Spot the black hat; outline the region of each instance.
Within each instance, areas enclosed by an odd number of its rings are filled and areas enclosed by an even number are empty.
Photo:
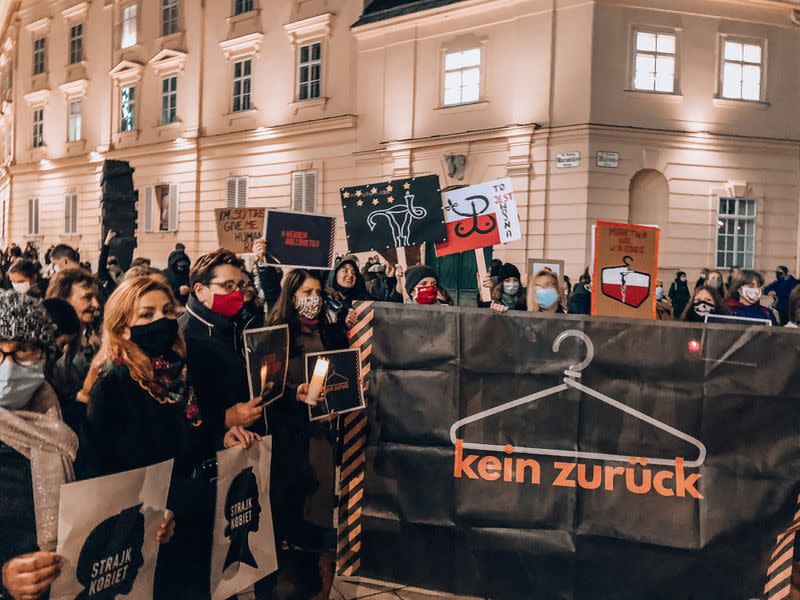
[[[411,294],[412,291],[422,279],[430,277],[436,279],[438,284],[438,274],[433,268],[425,265],[418,265],[408,269],[405,274],[405,287],[408,294]]]
[[[42,305],[49,315],[56,326],[56,335],[78,335],[81,331],[82,325],[73,307],[67,301],[60,298],[50,298],[42,301]]]
[[[514,265],[510,263],[504,263],[500,269],[498,275],[500,281],[513,277],[519,279],[521,278],[520,272],[518,268]]]

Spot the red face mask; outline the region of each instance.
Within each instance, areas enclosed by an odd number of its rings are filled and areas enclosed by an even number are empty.
[[[214,294],[211,310],[224,317],[231,318],[235,316],[242,310],[244,303],[243,294],[241,290],[237,290],[225,295]]]
[[[417,288],[417,293],[415,301],[420,304],[431,305],[435,303],[438,295],[438,290],[436,286],[424,286]]]

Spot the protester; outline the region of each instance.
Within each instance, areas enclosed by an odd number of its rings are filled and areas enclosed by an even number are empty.
[[[731,314],[737,317],[768,320],[774,325],[778,324],[773,312],[766,307],[761,305],[764,281],[762,276],[758,272],[750,270],[742,270],[733,282],[729,293],[731,300],[728,304]]]
[[[169,254],[165,275],[176,297],[181,304],[185,306],[191,292],[189,274],[191,262],[185,251],[185,247],[181,244],[177,244],[175,249]]]
[[[668,296],[672,305],[673,314],[675,320],[679,320],[684,312],[690,300],[691,295],[687,283],[687,276],[685,272],[679,271],[676,275],[675,279],[672,283],[669,290]]]
[[[703,268],[700,273],[698,278],[695,284],[694,289],[706,285],[708,281],[708,277],[710,273],[710,269],[706,268]]]
[[[250,399],[247,379],[242,332],[251,326],[251,322],[243,319],[244,296],[243,291],[248,284],[244,262],[230,251],[220,249],[200,257],[190,269],[190,283],[193,291],[186,305],[186,309],[179,321],[181,331],[186,340],[189,374],[197,389],[199,406],[216,435],[233,426],[251,427],[261,419],[256,431],[263,433],[265,428],[259,397]]]
[[[116,280],[112,275],[109,269],[109,257],[111,241],[116,237],[116,232],[112,231],[108,231],[105,238],[101,244],[98,261],[98,267],[96,275],[96,280],[98,284],[98,289],[101,299],[103,305],[117,285]]]
[[[127,271],[125,273],[122,279],[123,280],[131,279],[139,277],[149,277],[166,285],[171,285],[166,275],[160,270],[154,267],[140,266],[132,267]]]
[[[728,278],[726,284],[726,286],[730,292],[732,286],[735,279],[737,279],[741,272],[741,268],[737,265],[733,265],[730,270]]]
[[[372,300],[372,296],[367,291],[364,277],[359,271],[355,262],[351,256],[347,256],[336,263],[328,278],[326,290],[327,296],[342,307],[335,309],[337,321],[348,328],[354,325],[357,317],[353,308],[354,302]]]
[[[308,392],[305,369],[305,354],[348,347],[346,331],[340,322],[328,319],[323,309],[322,286],[320,279],[309,271],[297,269],[286,275],[281,295],[268,320],[270,325],[288,324],[290,332],[290,353],[286,391],[282,398],[267,408],[267,416],[273,441],[271,496],[277,543],[284,549],[279,556],[280,569],[277,586],[288,585],[293,591],[286,596],[293,598],[312,598],[322,590],[322,597],[327,598],[332,584],[336,542],[333,515],[335,504],[335,471],[338,433],[336,420],[323,423],[309,421],[308,406],[303,404]]]
[[[141,266],[150,267],[151,265],[151,259],[143,257],[136,257],[131,262],[131,267],[137,267]]]
[[[400,273],[397,284],[397,292],[392,296],[391,301],[396,302],[404,302],[410,304],[416,304],[431,305],[439,303],[447,303],[446,297],[441,294],[439,288],[439,278],[435,269],[426,265],[417,265],[407,269],[404,275],[398,265],[397,269]],[[405,301],[400,293],[404,287],[407,295]]]
[[[729,313],[723,298],[717,289],[709,285],[703,285],[695,289],[689,302],[680,318],[682,321],[693,322],[704,322],[707,315],[728,315]]]
[[[577,285],[573,287],[573,291],[568,300],[568,310],[569,314],[576,314],[591,315],[591,277],[588,267],[580,277]]]
[[[57,272],[69,269],[78,269],[82,268],[80,261],[80,256],[78,252],[70,246],[66,244],[59,244],[53,248],[50,257],[54,271]]]
[[[38,598],[45,594],[60,573],[61,561],[54,553],[57,542],[60,486],[74,480],[73,465],[78,445],[76,434],[62,421],[57,397],[50,385],[45,382],[46,354],[53,341],[53,324],[39,301],[25,295],[4,290],[0,295],[0,489],[0,564],[2,568],[2,583],[0,596],[18,599]]]
[[[725,285],[724,278],[721,272],[715,269],[710,271],[708,275],[707,281],[707,285],[716,289],[724,299],[727,295],[727,286]]]
[[[521,286],[521,275],[518,268],[514,265],[510,263],[506,263],[501,266],[497,276],[497,284],[491,289],[491,309],[497,312],[505,312],[509,310],[527,310],[527,306],[526,302],[527,292],[525,288]]]
[[[8,277],[12,288],[15,292],[26,294],[35,298],[42,298],[45,294],[48,282],[40,279],[40,265],[29,259],[21,258],[12,263],[8,270]]]
[[[247,323],[247,328],[251,329],[263,327],[266,315],[265,314],[264,302],[257,293],[254,283],[254,279],[251,273],[244,272],[246,282],[243,290],[243,308],[240,318],[242,322]]]
[[[268,313],[275,304],[281,292],[282,271],[273,264],[270,263],[267,257],[267,249],[266,240],[260,239],[253,242],[253,252],[256,258],[253,275],[253,279],[257,293],[264,303],[265,309]],[[341,260],[337,257],[336,261]]]
[[[98,299],[98,289],[96,281],[90,273],[83,269],[70,268],[59,271],[51,278],[46,295],[47,298],[61,298],[68,301],[72,305],[81,321],[86,325],[92,324],[96,312],[101,308]]]
[[[499,275],[500,270],[503,264],[503,261],[495,258],[490,261],[489,270],[489,276],[495,279],[494,283],[496,283],[496,280]]]
[[[204,467],[205,461],[211,460],[217,447],[213,431],[204,423],[185,364],[185,344],[179,333],[176,312],[177,303],[169,287],[150,278],[144,277],[124,281],[111,297],[106,307],[102,345],[80,394],[88,401],[86,425],[81,436],[81,454],[87,477],[97,477],[149,466],[171,459],[175,460],[167,505],[169,510],[162,521],[158,534],[159,541],[165,544],[176,531],[175,541],[161,549],[158,556],[154,597],[169,599],[207,597],[210,568],[210,553],[215,489]],[[224,433],[221,445],[227,448],[238,445],[246,448],[259,437],[237,426]],[[176,528],[172,513],[181,524]]]
[[[790,296],[788,306],[788,321],[785,327],[794,328],[798,328],[800,325],[800,285],[793,290]]]
[[[527,311],[532,312],[563,313],[565,312],[561,299],[563,296],[558,276],[551,271],[547,270],[542,270],[537,273],[532,282],[529,282],[527,290]]]
[[[669,299],[665,296],[663,284],[663,281],[659,280],[656,287],[656,315],[658,320],[674,320],[672,305]]]
[[[797,287],[800,282],[791,274],[787,266],[781,265],[776,268],[776,279],[764,288],[764,295],[775,295],[777,300],[774,306],[779,313],[781,325],[789,321],[788,308],[789,298],[793,290]]]

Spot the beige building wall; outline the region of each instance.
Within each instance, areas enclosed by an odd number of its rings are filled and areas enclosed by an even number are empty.
[[[355,0],[256,0],[256,11],[232,17],[232,1],[180,2],[179,33],[160,37],[160,0],[139,0],[139,44],[119,49],[121,0],[12,0],[0,60],[0,77],[12,67],[13,89],[3,93],[0,133],[4,167],[0,170],[0,209],[7,198],[0,243],[34,238],[44,247],[63,240],[78,247],[86,258],[95,259],[99,242],[100,169],[105,158],[131,161],[140,193],[138,253],[162,265],[176,242],[184,242],[193,257],[216,246],[213,209],[224,206],[228,177],[248,176],[247,206],[290,208],[292,172],[314,170],[317,174],[316,210],[340,216],[339,187],[395,177],[436,173],[444,186],[512,177],[523,223],[523,240],[495,250],[496,256],[522,266],[529,257],[565,259],[568,274],[577,276],[591,259],[590,225],[597,220],[628,220],[631,182],[643,169],[661,173],[669,192],[653,212],[663,230],[661,260],[665,278],[681,267],[692,271],[715,264],[718,197],[734,195],[757,200],[756,267],[769,272],[777,262],[797,266],[800,127],[793,110],[800,99],[800,81],[784,75],[800,62],[800,34],[790,4],[782,1],[674,0],[468,0],[354,27],[363,4]],[[719,100],[719,40],[726,34],[764,41],[767,54],[763,103]],[[675,32],[678,40],[676,94],[632,92],[633,34],[636,27]],[[443,107],[443,61],[447,51],[480,47],[482,51],[480,100],[467,106]],[[177,232],[144,232],[144,189],[157,184],[176,184],[179,212]],[[323,43],[322,98],[297,102],[297,46],[312,40]],[[233,64],[244,57],[253,60],[252,110],[232,113]],[[178,78],[178,123],[160,126],[161,77],[175,72]],[[136,130],[119,133],[119,88],[137,82]],[[84,93],[83,141],[67,143],[68,98]],[[69,24],[84,22],[85,63],[67,66]],[[33,39],[45,32],[49,56],[45,76],[32,77]],[[79,194],[78,235],[64,236],[64,195]],[[45,101],[45,149],[32,149],[32,109]],[[444,157],[454,153],[468,157],[463,179],[449,178]],[[40,234],[28,237],[28,198],[40,198]],[[597,152],[619,152],[618,167],[596,166]],[[580,152],[579,166],[559,169],[557,154]],[[346,250],[341,219],[337,250]]]

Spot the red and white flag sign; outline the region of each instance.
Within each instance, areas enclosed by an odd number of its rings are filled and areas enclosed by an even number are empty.
[[[445,195],[444,210],[447,233],[447,241],[436,244],[436,255],[440,257],[448,255],[506,243],[521,239],[521,229],[511,181],[505,178],[450,191]]]

